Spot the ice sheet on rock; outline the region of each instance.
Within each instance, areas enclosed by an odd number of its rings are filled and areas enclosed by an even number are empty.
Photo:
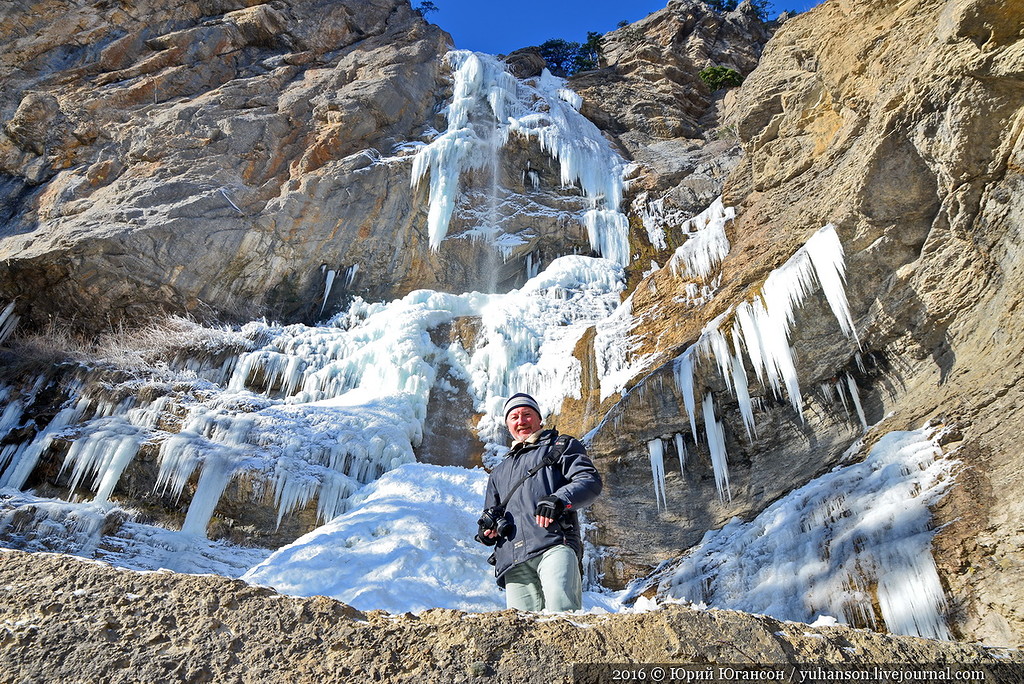
[[[429,175],[428,231],[430,246],[436,250],[445,237],[460,194],[460,177],[464,172],[496,165],[498,152],[506,143],[511,133],[537,140],[543,150],[559,162],[562,186],[580,186],[589,206],[580,220],[586,226],[592,247],[601,255],[623,265],[628,264],[628,222],[619,209],[622,195],[624,162],[593,124],[578,112],[582,99],[565,86],[565,82],[546,71],[533,81],[518,81],[507,70],[505,65],[493,56],[465,51],[452,51],[445,57],[453,69],[454,93],[447,111],[448,129],[418,151],[413,161],[412,183],[415,187]]]
[[[632,294],[607,316],[596,323],[594,343],[594,351],[600,385],[600,396],[602,400],[625,389],[626,384],[649,366],[656,356],[654,353],[634,354],[638,344],[631,334],[638,321],[632,314]]]
[[[833,615],[843,622],[865,625],[874,623],[871,587],[877,585],[876,596],[885,628],[894,633],[942,639],[951,638],[943,618],[945,600],[930,549],[933,534],[929,506],[937,502],[952,481],[953,460],[942,457],[932,428],[887,434],[873,447],[864,462],[839,468],[784,496],[747,524],[736,519],[721,529],[708,532],[700,544],[660,573],[659,595],[704,602],[710,606],[766,614],[781,619],[811,622],[820,614]]]
[[[12,300],[0,313],[0,343],[3,343],[5,339],[13,333],[19,321],[19,316],[13,313],[16,302]]]
[[[687,236],[686,240],[675,252],[669,264],[674,274],[681,277],[700,280],[706,282],[711,278],[713,272],[729,252],[730,244],[725,232],[726,224],[735,218],[735,208],[725,206],[720,196],[706,210],[682,224],[681,229]]]
[[[667,246],[665,228],[670,222],[664,207],[664,197],[654,200],[649,199],[649,195],[646,191],[639,194],[633,201],[634,212],[639,215],[647,233],[648,240],[655,249],[665,249]]]
[[[482,470],[412,464],[393,470],[363,490],[346,513],[279,550],[242,577],[250,583],[271,586],[283,593],[300,596],[327,595],[360,609],[382,609],[397,613],[440,607],[474,611],[503,609],[505,600],[495,584],[484,547],[473,541],[487,477]]]
[[[118,567],[147,571],[164,569],[191,574],[216,574],[236,578],[271,554],[269,549],[238,546],[221,541],[213,541],[138,522],[136,511],[102,503],[71,503],[55,499],[47,499],[9,489],[0,491],[0,547],[26,551],[63,553],[103,561]]]

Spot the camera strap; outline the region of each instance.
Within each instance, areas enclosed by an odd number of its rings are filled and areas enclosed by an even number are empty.
[[[571,437],[564,435],[559,435],[557,430],[552,430],[552,435],[546,447],[546,452],[544,457],[540,463],[529,470],[526,475],[517,482],[508,493],[503,503],[499,498],[496,507],[504,509],[505,504],[510,501],[514,493],[531,477],[544,468],[556,465],[567,447]]]

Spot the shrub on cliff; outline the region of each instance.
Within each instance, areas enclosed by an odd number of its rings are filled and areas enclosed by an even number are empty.
[[[704,69],[699,72],[698,76],[712,92],[716,91],[722,88],[738,86],[742,84],[743,78],[737,71],[731,68],[720,66],[712,66]]]

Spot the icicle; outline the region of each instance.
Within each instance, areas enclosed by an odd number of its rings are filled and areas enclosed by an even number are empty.
[[[749,440],[753,441],[756,431],[752,403],[747,382],[746,373],[741,358],[737,355],[732,358],[733,367],[732,371],[733,383],[735,388],[738,404],[747,434]]]
[[[321,308],[318,315],[322,316],[328,300],[333,284],[337,272],[333,269],[327,270],[326,276],[324,292]]]
[[[680,466],[680,473],[684,475],[685,464],[687,456],[683,435],[680,433],[674,433],[674,439]]]
[[[0,487],[22,488],[37,464],[40,457],[50,446],[53,440],[61,430],[76,422],[89,406],[89,401],[83,398],[75,402],[74,406],[65,408],[58,412],[43,431],[36,438],[32,443],[14,452],[9,458],[10,462],[0,477]]]
[[[207,527],[222,494],[234,473],[234,469],[223,459],[216,456],[206,456],[200,477],[181,530],[182,533],[205,537]]]
[[[816,232],[807,242],[804,247],[814,267],[815,273],[833,313],[845,335],[854,339],[860,347],[845,292],[845,272],[844,251],[833,224],[828,224]]]
[[[673,367],[676,384],[678,390],[682,396],[685,408],[690,421],[692,435],[695,443],[698,441],[696,423],[695,398],[693,380],[693,367],[692,354],[693,346],[675,359]]]
[[[848,372],[846,378],[848,388],[859,419],[864,429],[867,430],[867,424],[865,415],[860,401],[859,392],[856,382]]]
[[[170,492],[178,500],[189,478],[201,462],[202,456],[201,445],[203,441],[198,434],[183,432],[171,436],[162,442],[159,453],[159,467],[154,490],[162,494]]]
[[[837,381],[833,386],[835,392],[838,397],[846,415],[849,419],[850,415],[849,406],[846,399],[846,395],[843,388],[841,384]]]
[[[731,501],[731,493],[729,485],[727,457],[724,434],[724,430],[721,424],[716,420],[712,396],[709,392],[703,399],[703,412],[705,427],[719,498],[723,501],[727,500]]]
[[[664,446],[662,440],[659,438],[647,442],[649,454],[656,502],[659,510],[667,508],[664,457],[663,459]]]
[[[106,417],[99,425],[100,429],[73,442],[63,462],[61,473],[70,466],[72,468],[69,487],[73,492],[87,475],[94,476],[90,487],[96,491],[94,502],[99,503],[107,502],[123,471],[136,455],[146,436],[140,429],[119,419]]]
[[[728,389],[732,390],[732,373],[733,369],[732,356],[728,343],[720,328],[721,323],[732,310],[727,310],[707,324],[702,331],[697,346],[702,349],[705,357],[716,361],[721,376],[725,381]]]
[[[627,217],[617,210],[605,209],[590,209],[584,215],[583,222],[587,230],[590,243],[598,253],[612,261],[621,265],[627,265],[630,261],[628,234],[629,226]]]

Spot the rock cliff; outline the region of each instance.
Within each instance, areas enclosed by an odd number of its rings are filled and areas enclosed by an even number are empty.
[[[664,268],[637,286],[633,313],[643,319],[651,350],[670,356],[694,341],[709,320],[757,293],[770,269],[780,266],[818,227],[834,223],[847,254],[847,292],[860,341],[845,340],[821,304],[799,315],[791,338],[803,388],[833,384],[847,372],[856,382],[869,426],[868,443],[884,432],[936,420],[958,427],[948,447],[963,464],[955,490],[938,509],[936,553],[946,587],[958,600],[957,626],[962,637],[1020,644],[1021,617],[1008,596],[1006,568],[1020,568],[1020,463],[1013,444],[1020,418],[1021,339],[1015,311],[1023,293],[1019,255],[1022,62],[1021,9],[990,2],[893,2],[864,4],[834,1],[788,21],[779,29],[743,86],[727,96],[724,124],[742,140],[743,158],[725,183],[725,200],[740,210],[727,232],[733,248],[723,264],[723,289],[697,312],[679,304],[683,285]],[[684,481],[669,482],[667,511],[659,511],[649,494],[646,440],[689,432],[672,377],[673,367],[667,363],[621,400],[593,441],[617,496],[600,504],[603,541],[617,548],[616,563],[667,556],[736,516],[747,519],[796,484],[833,468],[861,432],[824,393],[806,392],[802,419],[769,395],[762,396],[756,439],[747,442],[736,404],[723,410],[733,488],[732,502],[719,500],[709,465],[695,464]],[[722,382],[707,376],[706,387]]]

